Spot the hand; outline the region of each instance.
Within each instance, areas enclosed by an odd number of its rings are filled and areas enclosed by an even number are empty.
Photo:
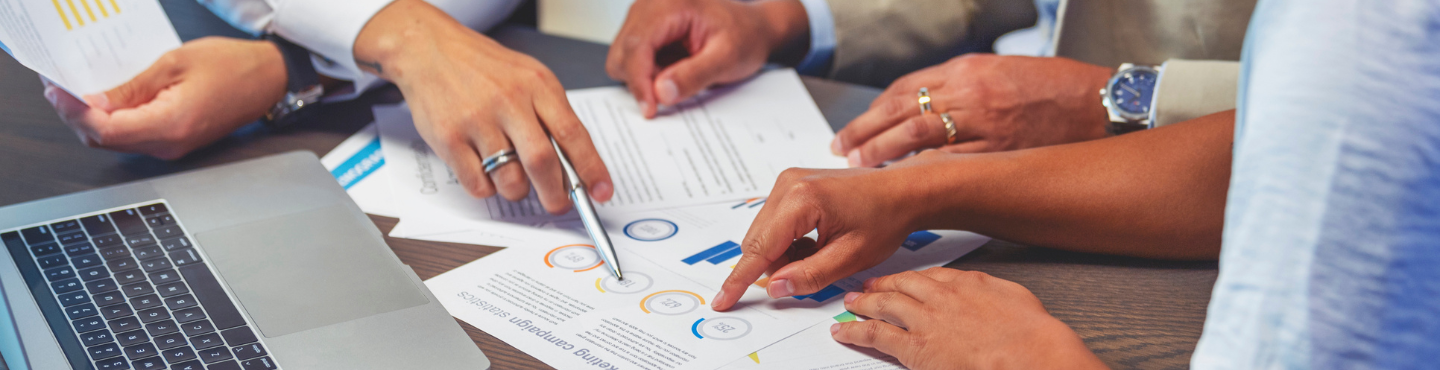
[[[913,271],[867,280],[864,293],[852,292],[845,295],[845,306],[850,312],[873,319],[834,324],[831,328],[833,338],[842,343],[874,348],[899,359],[907,368],[919,370],[936,369],[1100,369],[1107,368],[1068,326],[1049,315],[1039,300],[1025,288],[1018,284],[981,273],[937,267],[919,272]]]
[[[851,122],[838,133],[832,145],[834,154],[847,156],[851,167],[872,167],[919,149],[939,147],[948,152],[971,153],[1013,150],[1105,138],[1108,119],[1098,93],[1113,72],[1109,69],[1062,58],[1044,58],[969,54],[905,76],[890,85],[871,105],[870,109]],[[921,115],[916,93],[923,87],[928,88],[934,114]],[[947,134],[939,113],[951,114],[957,131],[955,144],[946,146]]]
[[[782,173],[764,206],[753,222],[742,244],[743,255],[713,300],[714,310],[728,310],[762,274],[772,271],[766,291],[773,298],[815,293],[833,282],[877,265],[891,256],[909,233],[919,229],[920,221],[928,211],[920,209],[917,205],[934,203],[934,199],[925,199],[911,185],[925,182],[930,171],[944,155],[932,150],[884,169],[862,168],[831,170],[789,169]],[[818,239],[811,243],[802,237],[812,230],[818,231]]]
[[[169,160],[175,159],[223,137],[238,128],[263,116],[285,94],[286,72],[282,56],[274,45],[268,42],[209,37],[191,41],[165,54],[147,69],[126,83],[104,93],[87,96],[88,105],[46,80],[45,95],[65,122],[87,146],[143,154]]]
[[[356,60],[363,68],[397,84],[410,105],[418,132],[453,171],[472,196],[483,198],[499,194],[512,201],[527,197],[533,181],[544,209],[555,214],[566,212],[571,205],[559,160],[546,132],[563,148],[594,200],[604,202],[614,194],[611,178],[588,134],[569,104],[563,88],[553,73],[537,60],[509,49],[455,21],[442,11],[421,0],[399,0],[386,7],[367,24],[355,42]],[[520,155],[519,164],[506,164],[487,176],[482,167],[482,159],[499,151],[512,148]]]
[[[645,117],[654,118],[658,104],[673,105],[698,93],[709,86],[739,81],[756,73],[773,53],[791,46],[808,45],[809,26],[804,7],[796,0],[775,0],[750,3],[728,0],[638,0],[631,6],[625,22],[610,50],[606,65],[609,76],[625,83],[638,101]],[[683,48],[687,56],[668,65],[657,65],[657,57],[667,58],[664,51],[673,47]]]

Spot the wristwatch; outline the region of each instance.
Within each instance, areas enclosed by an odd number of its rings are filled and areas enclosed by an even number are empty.
[[[319,75],[312,64],[310,52],[304,48],[272,33],[266,35],[265,39],[276,45],[283,57],[287,73],[287,94],[267,112],[264,121],[267,125],[273,128],[285,127],[304,120],[313,115],[315,110],[309,107],[319,102],[324,93],[324,88],[320,81]]]
[[[1101,89],[1102,103],[1106,109],[1111,123],[1110,130],[1113,134],[1152,128],[1152,107],[1161,67],[1141,66],[1126,63],[1121,65],[1117,73],[1110,78],[1105,87]]]

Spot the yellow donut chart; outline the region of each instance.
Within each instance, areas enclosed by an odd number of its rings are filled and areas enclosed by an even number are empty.
[[[664,291],[658,291],[647,296],[640,301],[640,307],[644,313],[650,313],[673,314],[684,313],[682,312],[653,312],[648,306],[652,298],[659,296],[686,295],[694,298],[698,303],[698,305],[705,305],[705,300],[701,296],[693,292],[681,290],[666,290]],[[680,310],[687,312],[694,309],[694,307]]]
[[[545,264],[551,268],[561,268],[571,270],[578,273],[592,270],[597,268],[605,263],[600,259],[598,253],[593,245],[583,244],[573,244],[557,247],[546,253],[544,260]],[[560,254],[556,252],[565,251]]]

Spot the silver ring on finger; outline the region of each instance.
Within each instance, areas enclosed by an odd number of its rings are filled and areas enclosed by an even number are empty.
[[[519,157],[515,150],[511,149],[506,149],[497,152],[491,156],[485,157],[482,161],[483,171],[488,174],[508,163],[514,162],[518,161]]]
[[[946,141],[946,145],[954,144],[956,140],[957,129],[953,120],[950,114],[948,112],[939,114],[944,126],[947,136]]]
[[[918,101],[922,115],[932,113],[931,99],[928,88],[923,87],[919,89],[917,102]]]

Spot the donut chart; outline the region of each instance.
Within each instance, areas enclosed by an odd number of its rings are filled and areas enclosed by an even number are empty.
[[[586,244],[573,244],[558,247],[546,253],[545,258],[546,265],[551,268],[557,268],[581,272],[592,270],[602,265],[603,261],[600,257],[594,246]]]
[[[704,299],[699,295],[692,292],[681,290],[666,290],[653,293],[647,296],[641,300],[640,305],[641,310],[646,313],[653,313],[665,315],[679,315],[691,312],[705,304]]]

